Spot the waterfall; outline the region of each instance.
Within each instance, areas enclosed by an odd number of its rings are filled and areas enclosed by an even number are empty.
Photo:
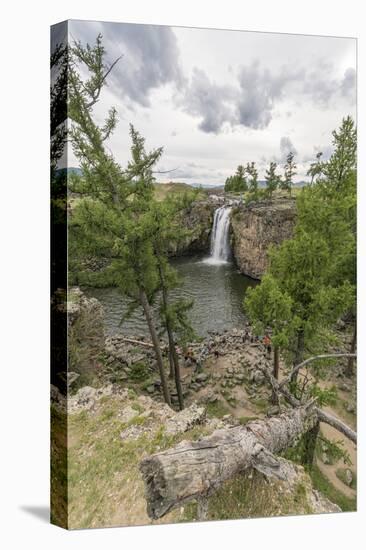
[[[226,263],[230,256],[229,227],[230,229],[230,217],[231,207],[223,206],[216,209],[214,215],[213,225],[211,237],[211,249],[210,251],[211,255],[206,262],[215,264]]]

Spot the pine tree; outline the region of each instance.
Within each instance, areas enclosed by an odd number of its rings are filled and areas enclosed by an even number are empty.
[[[161,147],[148,153],[144,149],[144,140],[134,128],[130,126],[131,142],[131,159],[126,170],[122,169],[104,145],[116,126],[116,111],[112,108],[103,126],[99,126],[93,121],[92,110],[97,101],[108,74],[117,61],[108,69],[104,64],[104,50],[100,34],[94,47],[87,45],[85,49],[79,42],[72,50],[72,59],[69,72],[69,115],[73,122],[70,134],[74,152],[80,163],[83,173],[82,181],[77,181],[73,190],[85,197],[75,206],[70,235],[79,240],[81,250],[97,255],[108,249],[112,260],[109,270],[122,293],[130,298],[132,304],[142,307],[150,333],[154,349],[165,401],[170,405],[170,397],[158,335],[157,324],[152,306],[153,300],[159,287],[159,276],[157,259],[155,255],[151,236],[158,230],[158,224],[151,214],[150,204],[153,199],[153,176],[152,169],[162,154]],[[89,72],[89,79],[82,81],[77,71],[77,63],[83,63]]]
[[[268,195],[271,199],[273,194],[279,186],[280,184],[280,177],[277,173],[276,175],[277,163],[275,162],[270,162],[270,164],[269,169],[267,169],[265,174],[266,186],[266,192]]]
[[[261,284],[254,288],[248,289],[244,302],[244,309],[250,320],[257,335],[262,335],[269,330],[271,333],[271,340],[274,350],[274,356],[273,375],[278,381],[279,375],[279,355],[280,349],[287,346],[294,329],[291,323],[292,315],[292,303],[291,298],[286,292],[282,292],[275,278],[269,274],[265,274],[262,279]]]
[[[271,250],[268,277],[272,278],[280,295],[276,298],[279,302],[286,297],[291,307],[286,332],[288,344],[284,346],[283,352],[288,362],[295,365],[301,363],[305,356],[316,353],[329,344],[330,332],[335,322],[352,307],[355,301],[355,226],[355,214],[356,189],[355,182],[355,131],[351,130],[352,124],[342,122],[341,130],[332,134],[337,136],[337,142],[334,153],[328,163],[324,163],[322,176],[313,186],[304,188],[297,199],[297,221],[293,238],[283,242],[278,248]],[[257,303],[264,295],[271,304],[272,288],[266,279],[262,290],[263,281],[256,291],[258,299],[248,297],[249,310],[253,299],[252,315],[256,323],[262,323],[262,326],[270,326],[265,307],[260,308]],[[287,180],[290,181],[294,172],[293,157],[290,157],[287,169]],[[297,391],[297,372],[293,377],[293,391]],[[340,158],[349,159],[340,169]],[[341,182],[336,175],[341,171],[343,175]]]
[[[291,197],[293,182],[293,177],[297,174],[296,169],[297,167],[294,161],[294,153],[290,152],[287,157],[286,162],[284,169],[284,177],[281,183],[281,189],[287,191]]]
[[[316,156],[316,160],[312,163],[311,163],[310,167],[307,172],[307,175],[311,177],[310,185],[312,185],[316,179],[320,177],[323,171],[323,164],[321,160],[321,158],[323,154],[322,152],[318,152]]]
[[[258,172],[255,165],[255,162],[250,162],[252,163],[247,163],[246,170],[247,174],[251,177],[248,183],[249,193],[250,191],[251,198],[255,199],[257,198],[258,190]]]
[[[349,178],[355,171],[357,155],[357,133],[354,121],[350,115],[342,120],[342,123],[338,131],[332,131],[334,151],[329,161],[323,168],[323,172],[328,181],[328,184],[338,191],[347,184]]]

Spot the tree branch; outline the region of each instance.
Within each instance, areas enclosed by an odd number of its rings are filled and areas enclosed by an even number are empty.
[[[330,358],[351,357],[356,358],[358,354],[352,353],[342,353],[340,354],[324,354],[311,357],[305,360],[293,368],[289,375],[284,379],[283,379],[279,385],[279,389],[280,388],[289,383],[293,375],[295,374],[302,368],[311,362],[316,360]]]

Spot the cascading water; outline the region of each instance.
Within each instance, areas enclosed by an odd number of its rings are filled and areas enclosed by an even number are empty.
[[[229,235],[231,207],[223,206],[215,210],[214,217],[211,239],[211,255],[206,261],[209,263],[216,264],[225,263],[228,261],[231,252],[230,247]]]

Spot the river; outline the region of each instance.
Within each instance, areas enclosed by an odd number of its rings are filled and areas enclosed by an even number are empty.
[[[239,273],[234,264],[230,262],[216,264],[211,262],[204,262],[205,258],[197,256],[190,256],[172,260],[172,264],[177,270],[182,280],[182,286],[171,292],[172,297],[192,298],[195,302],[190,312],[190,318],[197,335],[204,337],[211,330],[221,331],[241,326],[245,318],[242,306],[243,299],[247,288],[254,286],[257,282]],[[94,296],[103,304],[105,312],[105,324],[106,332],[110,335],[121,331],[130,335],[147,335],[147,329],[145,320],[140,310],[136,310],[133,314],[120,325],[121,318],[126,311],[128,303],[117,288],[86,288],[85,293],[89,296]]]

